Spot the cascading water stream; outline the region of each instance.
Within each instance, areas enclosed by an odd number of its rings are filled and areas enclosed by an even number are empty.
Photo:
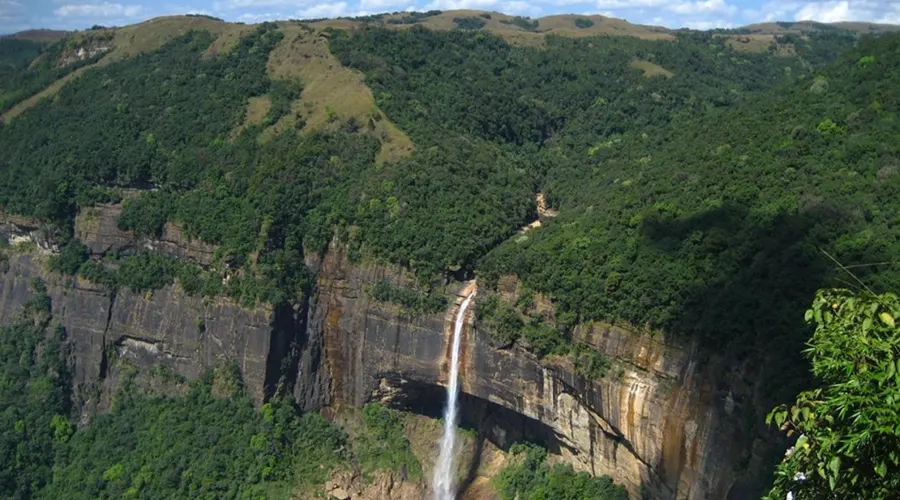
[[[439,457],[435,469],[432,483],[435,500],[455,500],[456,489],[455,472],[455,455],[456,429],[458,417],[459,369],[459,363],[461,340],[465,324],[465,312],[475,295],[474,291],[462,303],[457,314],[453,333],[450,371],[447,392],[447,400],[444,412],[444,425]]]

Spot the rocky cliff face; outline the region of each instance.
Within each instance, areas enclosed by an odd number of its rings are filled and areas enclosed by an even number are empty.
[[[110,396],[135,367],[161,366],[174,375],[190,379],[222,360],[233,361],[240,367],[246,387],[259,402],[282,382],[304,409],[333,408],[379,400],[425,412],[439,412],[447,374],[454,307],[441,314],[414,316],[370,298],[367,289],[381,278],[400,284],[409,278],[398,266],[351,265],[340,245],[334,245],[320,262],[309,262],[319,273],[317,295],[299,308],[245,310],[222,298],[213,300],[187,296],[175,285],[142,296],[122,289],[111,295],[86,281],[46,273],[43,255],[53,250],[41,244],[41,230],[23,221],[8,221],[0,229],[11,241],[37,241],[37,251],[10,254],[8,268],[0,276],[0,321],[8,321],[29,295],[28,284],[36,276],[47,282],[55,319],[65,326],[73,354],[75,391],[85,420],[108,407]],[[575,337],[614,358],[614,367],[603,380],[587,380],[564,359],[539,360],[523,349],[496,349],[488,333],[469,327],[465,332],[461,372],[465,418],[501,447],[524,437],[542,440],[579,469],[606,475],[627,486],[633,497],[669,499],[740,498],[740,481],[734,469],[749,441],[741,433],[734,401],[739,398],[714,376],[709,363],[701,369],[692,348],[668,344],[661,339],[610,325],[594,324],[577,327]],[[93,251],[124,250],[142,245],[207,264],[214,249],[187,240],[174,228],[168,228],[161,242],[138,242],[114,226],[118,207],[108,206],[84,213],[77,223],[78,235]],[[516,293],[514,281],[507,281],[505,293]],[[462,294],[463,283],[449,286],[450,291]]]
[[[144,295],[121,289],[112,293],[84,280],[46,272],[45,259],[52,249],[45,245],[42,230],[27,221],[7,219],[0,231],[10,242],[32,245],[32,251],[8,252],[8,264],[4,273],[0,274],[0,322],[8,322],[31,295],[30,284],[35,277],[46,281],[55,320],[65,327],[73,359],[73,385],[84,419],[108,406],[111,390],[122,383],[122,376],[143,366],[158,365],[186,379],[194,379],[206,368],[223,361],[233,361],[240,367],[247,388],[257,401],[263,401],[268,385],[274,384],[269,366],[278,366],[287,353],[291,332],[282,329],[284,321],[277,312],[265,309],[245,310],[222,298],[213,300],[187,296],[176,286],[169,286]],[[78,220],[79,237],[96,253],[111,249],[122,250],[137,244],[128,233],[121,232],[115,226],[116,207],[104,207],[101,214],[92,211],[89,217],[96,221],[94,225]],[[175,254],[195,251],[188,240],[158,241],[157,246],[172,247]]]
[[[464,338],[461,371],[464,402],[483,417],[486,412],[501,415],[481,423],[488,435],[502,445],[525,436],[544,440],[579,469],[606,475],[627,486],[633,497],[693,499],[739,497],[742,488],[734,469],[748,442],[739,431],[733,395],[713,377],[711,369],[700,369],[692,349],[666,343],[658,338],[609,325],[595,324],[578,326],[575,337],[616,359],[608,377],[588,381],[564,359],[540,361],[522,348],[496,349],[488,333],[468,327]],[[321,265],[318,301],[309,327],[324,341],[324,367],[330,379],[330,405],[358,405],[375,398],[405,404],[428,393],[428,386],[445,385],[454,308],[443,314],[415,318],[373,301],[365,293],[366,287],[382,278],[402,284],[406,272],[393,266],[350,266],[340,248],[333,247]]]

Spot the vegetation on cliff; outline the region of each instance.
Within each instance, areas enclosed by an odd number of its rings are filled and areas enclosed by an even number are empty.
[[[257,411],[241,385],[236,366],[207,372],[181,396],[150,396],[127,384],[117,398],[111,412],[96,418],[90,425],[75,431],[69,356],[66,350],[64,329],[54,323],[50,310],[51,303],[42,281],[33,282],[33,297],[24,305],[15,322],[0,328],[0,477],[0,497],[14,499],[47,498],[288,498],[293,490],[323,483],[334,466],[347,462],[350,456],[348,438],[341,430],[315,414],[299,414],[288,400],[276,397]]]
[[[622,486],[614,485],[609,477],[595,477],[583,472],[576,473],[569,464],[560,464],[550,465],[547,460],[548,456],[545,449],[529,444],[515,444],[510,448],[511,460],[493,480],[502,500],[545,500],[556,499],[579,500],[628,500],[628,494]]]
[[[73,426],[69,418],[72,407],[69,397],[70,381],[65,359],[65,331],[60,327],[52,325],[50,313],[50,302],[43,282],[36,280],[32,285],[34,296],[23,308],[14,322],[0,328],[0,497],[14,499],[28,499],[33,497],[53,480],[54,454],[62,447],[73,433]]]
[[[365,425],[358,433],[353,442],[354,457],[363,473],[368,474],[380,469],[394,470],[402,473],[404,477],[409,477],[415,479],[422,476],[422,467],[417,457],[412,453],[410,443],[405,434],[403,424],[401,412],[383,406],[377,403],[370,403],[363,408],[362,417]]]
[[[540,355],[569,354],[583,376],[601,376],[609,363],[582,346],[570,346],[573,325],[591,320],[621,321],[699,340],[706,352],[732,359],[759,358],[760,394],[785,401],[807,382],[807,369],[798,356],[809,333],[801,314],[816,289],[839,282],[834,261],[856,267],[874,290],[900,289],[900,273],[892,258],[900,252],[898,189],[900,185],[900,35],[858,39],[838,31],[787,41],[797,48],[794,55],[737,52],[713,33],[681,32],[674,42],[615,37],[578,39],[547,36],[542,48],[514,46],[477,28],[488,18],[458,19],[464,29],[445,32],[367,27],[351,32],[327,30],[330,48],[343,64],[362,72],[378,103],[367,120],[339,120],[332,111],[320,131],[300,134],[268,127],[295,109],[302,83],[269,78],[269,55],[284,38],[279,26],[266,22],[214,55],[212,34],[194,31],[172,39],[158,50],[89,70],[0,129],[0,209],[46,222],[60,249],[49,268],[115,287],[149,290],[177,281],[189,293],[229,295],[245,305],[294,303],[312,291],[314,279],[304,262],[308,254],[325,251],[334,235],[348,243],[351,257],[383,259],[412,268],[420,279],[410,290],[377,284],[374,297],[419,312],[436,311],[443,303],[426,289],[439,278],[477,275],[486,289],[510,273],[552,301],[556,317],[542,317],[523,307],[488,298],[479,308],[479,318],[505,346],[518,342]],[[19,453],[54,453],[56,462],[10,460],[3,487],[30,497],[52,479],[47,470],[55,463],[62,481],[89,478],[94,496],[123,496],[146,487],[161,495],[230,495],[290,480],[295,469],[272,469],[244,443],[226,443],[196,470],[185,464],[174,479],[140,474],[160,465],[127,449],[99,458],[89,443],[135,438],[133,432],[159,433],[153,423],[136,421],[142,413],[184,418],[188,404],[176,398],[125,398],[111,415],[58,444],[44,426],[34,434],[21,416],[34,412],[36,421],[68,414],[66,408],[28,406],[31,383],[17,377],[3,403],[15,433],[4,435]],[[72,236],[75,213],[96,203],[125,200],[119,227],[150,239],[161,237],[165,223],[177,223],[187,235],[218,246],[211,265],[199,266],[142,250],[94,257]],[[0,46],[1,110],[79,66],[56,64],[68,41],[47,48],[4,40]],[[12,326],[24,340],[8,369],[52,384],[65,377],[34,345],[52,344],[47,324]],[[414,139],[417,153],[394,163],[377,164],[376,126],[383,112]],[[188,395],[189,404],[241,415],[240,432],[266,433],[273,421],[248,409],[246,400],[220,401],[199,383]],[[554,492],[581,477],[543,465],[543,458],[528,452],[526,485],[532,475]],[[560,216],[524,234],[516,230],[537,216],[534,198],[540,191]],[[249,98],[266,96],[273,106],[261,125],[244,126]],[[218,459],[244,464],[234,475],[198,477]],[[279,458],[296,452],[292,436],[269,447],[265,437],[256,443]],[[301,435],[321,424],[300,416],[281,431]],[[509,21],[526,30],[538,29],[536,21],[520,18]],[[197,430],[185,442],[210,436]],[[66,435],[64,419],[53,428]]]
[[[331,468],[346,459],[342,451],[347,436],[315,414],[298,415],[290,403],[282,399],[271,401],[257,411],[248,397],[239,391],[233,395],[216,395],[212,372],[207,372],[183,397],[153,397],[141,395],[136,391],[123,391],[112,412],[99,417],[84,429],[78,431],[57,454],[52,484],[38,494],[39,498],[93,499],[98,498],[288,498],[295,487],[324,483]]]
[[[382,278],[374,284],[369,291],[370,296],[380,302],[398,305],[405,310],[415,314],[431,314],[444,311],[448,304],[448,299],[432,288],[422,289],[399,285],[394,285]]]
[[[897,189],[898,135],[892,102],[896,103],[896,35],[866,41],[831,66],[804,70],[796,59],[731,52],[721,40],[687,33],[676,44],[627,39],[596,41],[548,37],[546,50],[512,47],[489,35],[416,29],[399,32],[371,28],[332,36],[331,47],[344,63],[364,71],[380,106],[418,142],[442,149],[450,137],[469,136],[484,148],[516,151],[528,183],[546,193],[561,215],[538,230],[508,240],[482,259],[477,271],[488,286],[504,273],[517,274],[528,287],[552,297],[564,326],[595,319],[620,320],[702,339],[709,348],[754,351],[756,342],[790,339],[797,352],[802,344],[802,306],[817,288],[831,283],[833,265],[816,248],[824,248],[848,264],[889,261],[899,247],[891,229],[896,210],[888,195]],[[630,65],[637,55],[675,72],[672,78],[645,77]],[[881,289],[900,283],[895,268],[872,266],[865,270]],[[394,231],[391,238],[412,243],[432,232]],[[853,43],[847,38],[834,40],[833,50]],[[505,342],[522,335],[512,329],[502,336]],[[399,253],[409,256],[416,244]]]

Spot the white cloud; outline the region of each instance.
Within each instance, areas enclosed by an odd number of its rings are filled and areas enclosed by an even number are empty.
[[[434,0],[434,1],[424,6],[421,10],[452,10],[467,9],[490,10],[498,3],[497,0]]]
[[[402,10],[412,8],[414,8],[410,0],[361,0],[359,4],[360,11],[369,12],[382,12],[386,10],[394,10],[389,8],[398,8]]]
[[[502,4],[500,10],[505,13],[509,14],[524,15],[532,17],[540,17],[544,11],[539,5],[534,5],[526,1],[518,0],[514,0]]]
[[[716,28],[725,28],[729,29],[734,27],[734,23],[721,19],[715,20],[702,20],[688,21],[684,23],[684,27],[697,30],[708,30]]]
[[[237,20],[241,22],[250,23],[256,23],[266,21],[272,21],[282,19],[286,17],[278,13],[245,13],[238,16]]]
[[[300,10],[296,14],[297,17],[301,19],[330,18],[340,17],[349,15],[349,11],[347,2],[340,1],[342,2],[318,4],[307,9]]]
[[[595,5],[597,9],[613,10],[624,9],[633,9],[653,6],[653,0],[596,0]]]
[[[752,22],[765,21],[780,21],[791,20],[796,21],[809,20],[821,22],[862,21],[893,24],[900,23],[900,3],[896,0],[830,0],[814,1],[786,1],[782,2],[772,1],[765,3],[754,18],[752,15],[754,11],[745,11],[745,18]]]
[[[311,3],[311,0],[230,0],[223,6],[230,8],[261,8],[283,6],[303,6]],[[215,4],[217,8],[222,8],[223,5],[220,1]]]
[[[96,18],[127,17],[135,17],[142,12],[142,6],[128,6],[116,3],[111,3],[105,2],[97,4],[64,5],[54,11],[55,14],[60,17],[92,17]]]
[[[671,4],[665,5],[664,8],[675,13],[685,15],[692,15],[704,13],[720,13],[731,14],[736,12],[737,8],[728,4],[723,0],[697,0],[699,1],[678,2]]]
[[[795,13],[794,20],[814,20],[828,23],[852,20],[849,1],[832,1],[820,3],[814,3],[808,4]]]
[[[884,15],[874,20],[878,23],[891,24],[900,24],[900,5],[895,5],[892,12],[885,13]]]

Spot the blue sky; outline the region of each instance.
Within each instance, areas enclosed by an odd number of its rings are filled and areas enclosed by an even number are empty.
[[[162,15],[193,13],[208,14],[231,21],[256,22],[275,19],[331,17],[361,15],[390,11],[439,9],[444,10],[468,8],[497,11],[535,17],[560,13],[599,14],[626,19],[637,23],[701,29],[716,27],[736,27],[756,22],[776,20],[790,21],[811,19],[826,22],[853,20],[900,24],[900,0],[183,0],[179,1],[131,0],[0,0],[0,34],[34,28],[83,29],[95,24],[110,25],[126,25]]]

